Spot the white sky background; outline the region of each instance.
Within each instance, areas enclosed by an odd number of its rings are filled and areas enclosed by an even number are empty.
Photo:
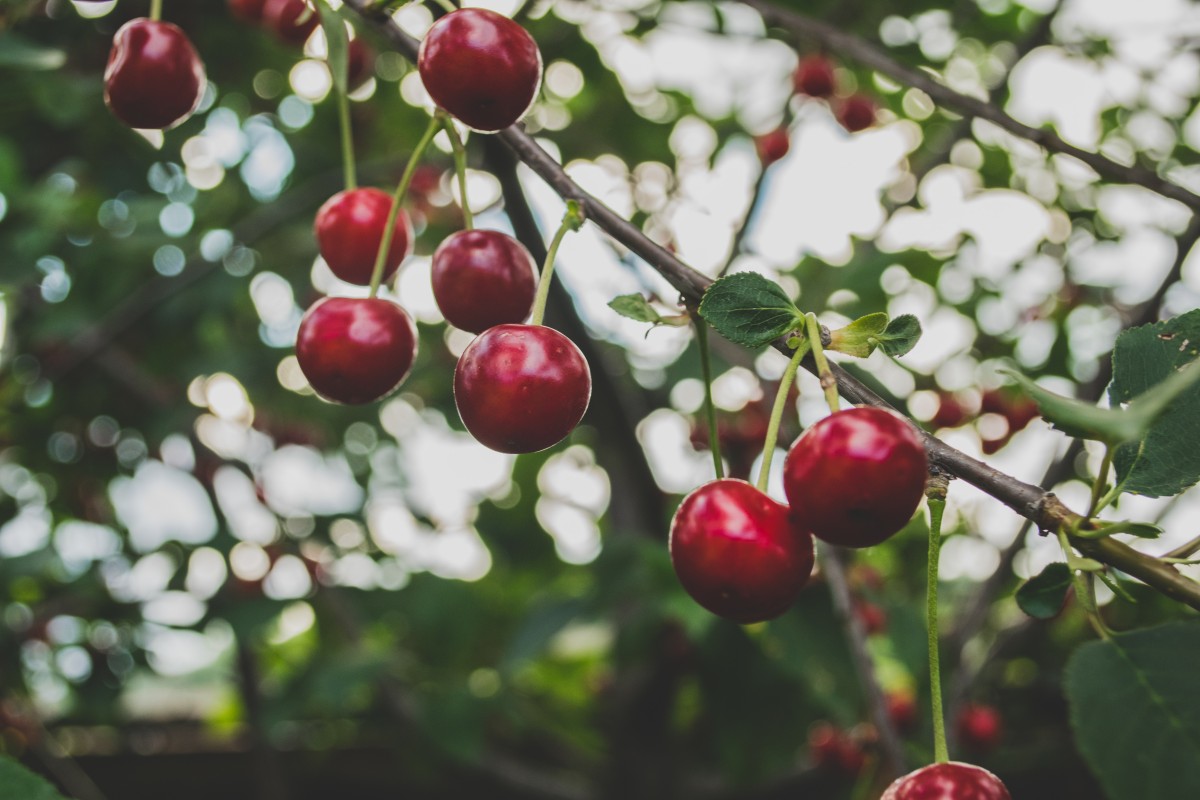
[[[1042,241],[1068,242],[1069,270],[1076,281],[1113,287],[1120,302],[1135,303],[1151,294],[1175,255],[1172,240],[1189,218],[1182,206],[1135,187],[1106,187],[1091,194],[1123,238],[1102,245],[1071,231],[1064,215],[1044,203],[1055,181],[1084,188],[1095,179],[1086,168],[1059,157],[1047,163],[1036,150],[983,123],[975,123],[979,139],[1013,149],[1025,191],[978,185],[978,147],[965,143],[917,188],[918,205],[887,219],[881,199],[889,192],[904,194],[905,158],[920,145],[918,125],[889,117],[863,134],[845,134],[823,103],[790,99],[796,110],[790,155],[771,168],[761,212],[750,222],[746,255],[734,265],[776,277],[810,254],[837,266],[850,260],[854,238],[874,239],[885,252],[913,247],[953,252],[969,237],[938,283],[943,293],[972,278],[1003,285],[1006,296],[981,312],[980,326],[998,332],[1016,329],[1023,310],[1054,294],[1063,283],[1062,265],[1034,254]],[[260,501],[250,480],[236,470],[217,483],[221,504],[242,540],[228,567],[241,577],[267,577],[269,595],[300,599],[312,585],[299,559],[271,564],[262,547],[278,535],[270,511],[293,517],[301,528],[306,513],[345,513],[332,550],[311,547],[306,554],[332,566],[339,582],[399,589],[412,571],[428,570],[448,578],[479,579],[491,565],[485,541],[473,527],[476,502],[510,494],[512,458],[492,453],[450,427],[440,413],[403,394],[381,405],[381,427],[391,437],[370,456],[376,476],[364,498],[344,461],[296,446],[275,451],[248,428],[254,406],[230,375],[192,386],[192,402],[205,409],[196,430],[226,456],[245,461],[264,491]],[[1057,46],[1038,48],[1013,69],[1008,112],[1032,126],[1051,121],[1069,141],[1122,159],[1130,149],[1124,141],[1099,141],[1098,115],[1108,107],[1147,101],[1127,132],[1143,148],[1167,147],[1176,135],[1161,115],[1179,115],[1200,87],[1199,59],[1172,44],[1175,36],[1200,35],[1200,7],[1183,0],[1071,0],[1055,22],[1054,37],[1066,43],[1109,34],[1116,53],[1098,67]],[[663,25],[640,42],[627,36],[633,18],[616,3],[559,2],[554,12],[579,24],[638,105],[653,113],[662,88],[688,91],[701,111],[718,117],[733,112],[750,132],[775,128],[788,101],[795,53],[779,42],[762,41],[758,16],[740,4],[726,4],[726,24],[742,36],[712,36],[710,11],[700,4],[667,6]],[[190,448],[183,438],[113,486],[110,496],[143,557],[131,563],[117,556],[111,581],[157,620],[146,632],[162,673],[183,673],[209,664],[228,644],[228,632],[186,633],[170,627],[190,619],[223,578],[226,565],[215,550],[180,566],[151,551],[163,540],[205,542],[214,531],[213,512],[199,484],[189,476]],[[625,214],[639,204],[656,212],[656,236],[668,231],[682,259],[710,275],[723,264],[759,169],[750,139],[736,139],[714,157],[715,136],[701,118],[680,120],[671,137],[680,191],[667,203],[662,165],[627,165],[614,158],[566,165],[582,186]],[[653,291],[666,300],[675,295],[645,264],[631,263],[592,225],[564,240],[557,268],[592,333],[627,347],[636,378],[651,386],[689,343],[687,330],[655,329],[618,317],[606,305],[617,294]],[[543,468],[538,516],[565,561],[585,564],[601,547],[597,520],[609,503],[608,479],[585,448],[569,448]],[[901,261],[880,276],[894,296],[887,311],[920,315],[926,335],[904,362],[951,388],[996,384],[991,368],[970,359],[974,323],[939,305],[934,291],[909,279]],[[986,578],[1021,524],[1016,514],[996,513],[998,503],[958,481],[953,488],[948,527],[961,515],[978,538],[951,538],[943,554],[942,577]],[[671,392],[676,408],[656,411],[637,428],[655,474],[666,491],[684,492],[712,477],[707,455],[692,452],[683,415],[699,406],[695,381]],[[217,111],[186,166],[202,190],[252,152],[274,176],[277,139],[262,127],[239,132],[236,119]],[[981,94],[990,57],[969,59],[939,12],[909,24],[890,23],[889,35],[912,37],[960,91]],[[987,462],[1034,482],[1065,439],[1038,421]],[[260,271],[250,289],[264,323],[264,342],[287,344],[300,310],[284,280]],[[0,556],[27,554],[51,541],[50,519],[32,509],[0,527]],[[1168,535],[1147,547],[1160,551],[1193,536],[1200,505],[1195,491],[1173,506],[1163,521]],[[407,266],[401,298],[423,322],[440,320],[427,288],[428,262]],[[1118,328],[1102,314],[1073,323],[1072,342],[1095,357],[1107,351]],[[523,169],[526,188],[547,237],[562,216],[563,204],[534,174]],[[760,391],[753,374],[741,369],[723,377],[717,393],[721,405],[735,410]],[[52,536],[70,564],[112,556],[64,524]],[[1170,297],[1175,313],[1200,305],[1200,256],[1192,257],[1184,272],[1185,288]],[[1022,362],[1035,367],[1050,345],[1045,330],[1030,322],[1017,351]],[[1017,570],[1028,575],[1060,556],[1054,542],[1034,537]],[[911,391],[912,377],[877,354],[867,366],[901,395]],[[825,414],[815,383],[806,379],[799,412],[805,425]],[[0,489],[35,497],[28,473],[0,466]],[[1154,518],[1164,503],[1137,498],[1121,502],[1124,516]],[[187,596],[161,599],[172,570],[189,569]],[[965,429],[946,433],[948,443],[981,457],[978,435]],[[313,284],[335,293],[352,293],[317,262]],[[784,358],[767,353],[755,362],[762,378],[777,378]],[[285,386],[300,388],[295,363],[283,349],[279,375]],[[408,9],[401,19],[416,35],[429,22],[422,9]],[[296,611],[278,635],[302,631],[312,620]],[[1085,486],[1059,487],[1068,505],[1086,502]],[[1183,128],[1188,143],[1200,148],[1200,114]],[[1200,171],[1175,170],[1173,178],[1200,190]],[[61,694],[33,659],[46,700]],[[388,556],[378,563],[361,555],[369,538]],[[480,226],[507,228],[506,220],[495,214],[478,219]],[[534,109],[533,125],[554,123],[552,112]],[[448,333],[447,345],[459,352],[470,338]],[[413,103],[423,99],[407,80],[401,91]],[[417,522],[410,508],[435,521],[432,528]],[[554,154],[554,132],[546,129],[543,145]],[[246,160],[241,173],[250,182],[256,167]],[[507,12],[513,3],[486,4]]]

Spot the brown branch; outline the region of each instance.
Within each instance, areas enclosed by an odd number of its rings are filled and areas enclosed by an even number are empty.
[[[581,189],[551,156],[517,124],[495,134],[562,198],[577,200],[588,219],[645,261],[678,290],[686,302],[698,303],[711,280],[647,237],[639,228]],[[981,489],[1047,531],[1076,527],[1084,520],[1062,504],[1053,494],[995,469],[924,432],[923,438],[931,464]],[[1200,584],[1180,574],[1173,568],[1114,540],[1090,541],[1071,538],[1088,555],[1127,572],[1173,598],[1200,611]],[[418,44],[381,9],[368,7],[368,0],[347,0],[347,5],[378,26],[400,53],[414,61]],[[833,364],[840,394],[854,403],[891,408],[887,402],[847,371]],[[812,370],[811,356],[804,364]],[[838,38],[848,36],[834,29]],[[777,345],[786,352],[786,345]]]
[[[1071,156],[1087,165],[1100,176],[1116,183],[1140,185],[1163,196],[1176,200],[1196,210],[1200,210],[1200,196],[1146,168],[1118,163],[1100,154],[1068,143],[1052,130],[1032,127],[1015,119],[991,103],[953,90],[929,73],[908,67],[894,60],[876,45],[817,19],[772,5],[764,0],[740,0],[761,14],[765,22],[783,29],[793,36],[815,40],[822,46],[860,63],[902,84],[922,90],[941,106],[970,118],[983,119],[1012,134],[1038,144],[1046,150]]]

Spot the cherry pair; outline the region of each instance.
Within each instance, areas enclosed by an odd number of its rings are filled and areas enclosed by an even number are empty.
[[[790,608],[813,567],[813,536],[841,546],[866,547],[882,542],[906,525],[922,498],[928,468],[924,448],[913,426],[894,413],[875,408],[853,408],[830,415],[808,429],[791,447],[784,465],[784,486],[789,505],[784,506],[744,481],[729,479],[713,481],[692,492],[679,507],[671,524],[670,553],[680,582],[698,603],[718,615],[743,623],[772,619]]]

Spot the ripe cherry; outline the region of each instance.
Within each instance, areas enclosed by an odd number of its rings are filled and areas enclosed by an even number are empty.
[[[263,25],[286,43],[299,46],[304,44],[320,22],[318,12],[304,0],[264,0],[261,16]]]
[[[853,611],[862,626],[865,633],[869,636],[879,635],[886,631],[888,618],[885,610],[875,603],[865,600],[860,600],[854,603]]]
[[[880,800],[1011,800],[1011,795],[998,777],[983,768],[969,764],[954,761],[926,766],[898,779],[887,788]]]
[[[246,22],[257,23],[262,19],[264,0],[228,0],[228,5],[231,12],[234,16]]]
[[[969,704],[962,707],[957,717],[956,724],[958,736],[964,745],[978,752],[990,751],[998,745],[1002,737],[1003,731],[1002,719],[998,710],[990,705],[980,704]]]
[[[813,54],[802,58],[793,75],[793,85],[796,93],[818,98],[827,98],[833,95],[835,88],[835,79],[833,63],[823,55]]]
[[[814,561],[813,539],[788,509],[745,481],[726,478],[704,484],[686,497],[674,515],[670,529],[669,549],[673,565],[683,587],[700,605],[719,616],[745,624],[763,621],[779,616],[791,606],[811,574]]]
[[[417,354],[417,339],[414,323],[406,311],[394,302],[380,298],[356,298],[333,297],[322,299],[307,310],[300,323],[296,347],[296,355],[304,375],[317,394],[330,401],[347,404],[364,404],[380,399],[393,391],[408,375]]]
[[[835,413],[814,424],[792,444],[784,465],[784,487],[790,505],[802,515],[814,535],[833,544],[851,547],[865,547],[881,543],[908,523],[923,495],[927,474],[927,461],[924,447],[914,427],[895,413],[878,408],[856,407]]]
[[[199,104],[207,81],[204,66],[187,35],[173,24],[139,17],[126,23],[115,34],[104,76],[104,96],[107,105],[122,122],[136,129],[164,129],[176,125],[191,115]]]
[[[911,691],[894,691],[886,694],[884,698],[885,707],[889,718],[898,731],[907,732],[913,729],[917,720],[917,702]]]
[[[929,424],[934,428],[955,428],[966,424],[970,419],[970,414],[955,394],[943,391],[938,393],[938,407]]]
[[[348,53],[347,81],[350,92],[356,90],[371,77],[374,71],[375,57],[375,52],[361,37],[349,40]]]
[[[320,252],[334,274],[341,280],[358,285],[370,285],[374,264],[393,203],[389,194],[374,188],[358,188],[337,193],[324,203],[316,215],[314,229]],[[384,268],[383,281],[393,275],[401,262],[411,253],[413,238],[412,228],[408,216],[401,209],[396,218],[393,235]]]
[[[754,142],[759,159],[764,168],[780,160],[786,156],[790,148],[790,142],[787,127],[782,127],[768,133],[755,137]]]
[[[485,446],[503,453],[529,453],[545,449],[564,439],[581,420],[590,402],[591,378],[587,363],[577,346],[557,330],[539,325],[506,324],[490,328],[471,342],[458,360],[454,378],[454,397],[460,417],[468,431]]]
[[[853,133],[869,128],[875,124],[876,116],[876,104],[872,99],[862,94],[854,94],[839,103],[836,112],[836,116],[841,125],[849,132]]]
[[[532,37],[517,23],[498,13],[480,8],[466,8],[447,14],[432,25],[419,48],[418,70],[427,91],[436,103],[465,124],[479,131],[494,132],[512,125],[529,109],[540,85],[542,73],[541,55]]]
[[[536,289],[536,270],[532,256],[522,244],[504,233],[490,230],[458,231],[443,240],[433,255],[431,280],[435,300],[447,321],[459,328],[479,334],[495,325],[524,322],[532,307]]]
[[[812,760],[817,767],[839,771],[849,775],[857,775],[866,764],[866,754],[859,743],[849,734],[828,721],[819,721],[811,726],[808,732],[808,744]]]

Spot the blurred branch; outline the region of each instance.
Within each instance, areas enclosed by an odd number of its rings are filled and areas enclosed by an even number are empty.
[[[30,750],[61,789],[75,800],[106,800],[105,795],[90,777],[61,745],[54,734],[46,726],[33,703],[12,696],[8,699],[18,708],[22,722],[26,722],[34,729],[27,741]]]
[[[743,244],[746,236],[749,231],[749,224],[757,213],[765,194],[766,180],[769,167],[762,164],[760,159],[760,170],[751,191],[751,199],[744,214],[740,220],[732,241],[727,259],[716,275],[717,279],[724,276],[742,253]]]
[[[265,727],[263,715],[263,703],[257,659],[250,644],[242,633],[236,633],[236,660],[239,682],[239,692],[245,712],[250,738],[250,748],[254,765],[256,784],[255,797],[261,800],[284,800],[288,795],[284,778],[276,753],[272,747]]]
[[[789,10],[780,8],[764,0],[740,0],[759,12],[766,23],[782,28],[795,37],[809,38],[902,84],[922,90],[941,106],[969,118],[983,119],[1014,135],[1037,144],[1050,151],[1071,156],[1087,165],[1101,177],[1117,183],[1140,185],[1163,196],[1176,200],[1196,210],[1200,210],[1200,196],[1152,171],[1139,166],[1121,164],[1102,155],[1070,144],[1049,128],[1036,128],[1016,120],[991,102],[967,95],[950,88],[929,72],[910,68],[892,59],[882,48],[820,20]]]
[[[636,226],[581,189],[552,157],[517,124],[495,135],[560,196],[579,202],[587,218],[658,271],[687,300],[697,303],[712,280],[688,266],[663,247],[652,241]],[[930,463],[986,492],[1048,532],[1085,524],[1083,518],[1063,505],[1051,492],[1001,472],[926,433],[922,433]],[[1170,597],[1200,610],[1200,585],[1154,558],[1111,539],[1093,541],[1072,537],[1072,541],[1084,554],[1127,572]],[[347,0],[347,5],[381,28],[396,48],[410,60],[415,59],[418,43],[382,11],[368,7],[367,0]],[[832,366],[841,395],[853,403],[892,408],[885,400],[840,366]],[[811,356],[803,364],[812,371]],[[777,343],[782,352],[788,352],[785,344]],[[1187,193],[1199,204],[1200,198]]]
[[[867,702],[869,715],[878,732],[881,749],[894,774],[898,775],[907,771],[907,761],[903,744],[888,712],[886,700],[874,669],[874,663],[867,646],[867,634],[863,624],[854,610],[846,573],[847,553],[843,547],[826,546],[822,543],[818,548],[820,564],[830,588],[835,607],[848,634],[848,644]]]

